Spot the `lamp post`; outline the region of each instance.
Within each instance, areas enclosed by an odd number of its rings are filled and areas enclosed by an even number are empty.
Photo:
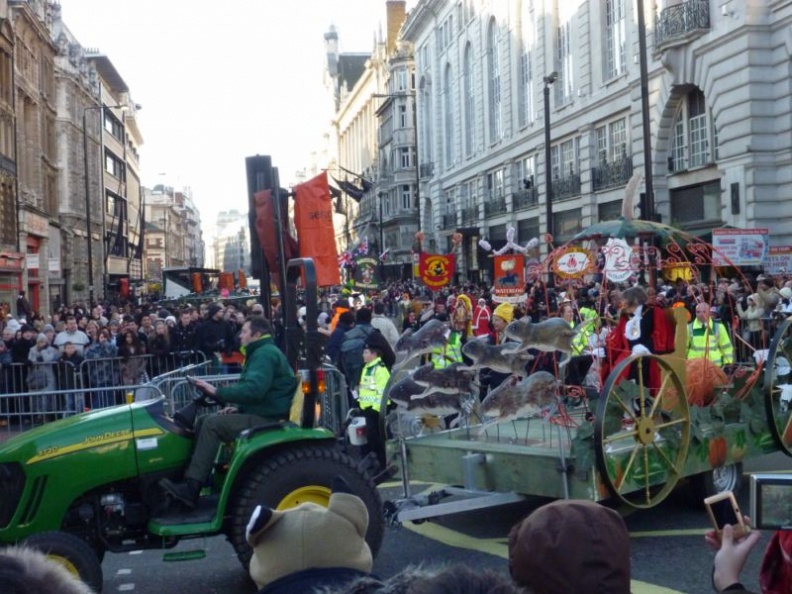
[[[545,152],[546,201],[546,224],[547,232],[552,238],[553,232],[553,223],[552,218],[553,214],[552,203],[552,177],[551,154],[550,117],[550,106],[549,102],[550,94],[550,86],[558,79],[558,73],[554,70],[551,74],[543,78],[544,86],[543,90],[544,108],[544,130]]]

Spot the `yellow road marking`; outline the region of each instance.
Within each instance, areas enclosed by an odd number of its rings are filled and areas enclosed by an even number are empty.
[[[408,522],[404,524],[405,528],[427,538],[434,540],[446,545],[482,552],[508,560],[508,540],[504,538],[482,539],[474,538],[430,522],[416,524]],[[631,594],[684,594],[683,592],[631,579]]]

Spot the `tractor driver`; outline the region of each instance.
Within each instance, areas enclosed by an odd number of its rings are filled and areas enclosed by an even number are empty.
[[[245,360],[238,383],[232,385],[217,387],[202,380],[196,380],[194,385],[208,396],[215,396],[224,403],[232,403],[238,406],[227,406],[215,414],[201,417],[197,423],[194,449],[191,460],[184,474],[184,481],[177,483],[166,478],[159,481],[164,490],[189,507],[195,507],[201,489],[209,477],[220,444],[231,442],[244,430],[269,421],[287,419],[298,380],[284,355],[273,343],[271,322],[262,317],[252,316],[245,321],[241,330],[240,339]]]

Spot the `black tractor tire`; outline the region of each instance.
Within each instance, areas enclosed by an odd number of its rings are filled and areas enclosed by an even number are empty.
[[[32,535],[23,541],[24,545],[43,553],[51,560],[61,564],[73,575],[81,580],[97,593],[102,592],[103,582],[103,573],[100,561],[96,553],[90,545],[78,537],[65,532],[52,531]]]
[[[299,445],[274,454],[252,469],[249,476],[243,478],[240,488],[231,509],[229,538],[243,566],[247,569],[252,555],[252,549],[246,539],[246,528],[255,507],[263,503],[275,510],[287,498],[292,499],[296,491],[313,486],[330,491],[334,477],[342,476],[350,486],[353,493],[360,497],[368,510],[369,518],[366,540],[375,558],[384,538],[385,522],[382,501],[376,487],[370,477],[358,468],[351,458],[335,447],[312,445]]]

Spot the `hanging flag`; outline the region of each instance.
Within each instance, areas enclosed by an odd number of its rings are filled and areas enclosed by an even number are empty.
[[[357,250],[357,254],[361,255],[365,255],[368,254],[369,248],[368,238],[364,238],[359,244]]]
[[[354,272],[355,287],[362,289],[377,289],[379,286],[379,280],[376,273],[377,269],[377,260],[373,257],[364,255],[358,256],[355,260],[355,274]]]
[[[362,198],[365,192],[363,189],[356,186],[352,183],[346,180],[342,181],[337,179],[334,176],[332,179],[341,190],[348,195],[354,200],[359,203]]]
[[[349,251],[345,251],[339,255],[337,260],[340,267],[347,267],[347,268],[352,266],[354,262],[352,255]]]
[[[373,187],[373,183],[362,175],[349,170],[343,167],[339,166],[339,169],[359,179],[360,181],[361,187],[364,193],[370,191]]]
[[[390,250],[390,248],[388,248],[380,254],[379,259],[381,262],[385,262],[388,258]]]
[[[437,290],[451,283],[455,269],[455,258],[454,254],[448,254],[444,255],[420,253],[420,257],[419,276],[426,286],[432,290]]]
[[[278,250],[275,218],[274,202],[271,190],[262,190],[254,194],[254,201],[256,212],[256,231],[269,272],[271,280],[279,289],[283,288],[280,277],[278,263]],[[282,225],[279,231],[283,239],[284,251],[283,257],[287,262],[298,255],[297,241],[289,234],[287,225]],[[281,212],[285,214],[285,205]]]
[[[295,199],[294,218],[299,240],[300,257],[310,257],[314,260],[318,286],[331,286],[341,284],[337,261],[338,257],[333,224],[333,207],[325,171],[310,180],[294,187]]]

